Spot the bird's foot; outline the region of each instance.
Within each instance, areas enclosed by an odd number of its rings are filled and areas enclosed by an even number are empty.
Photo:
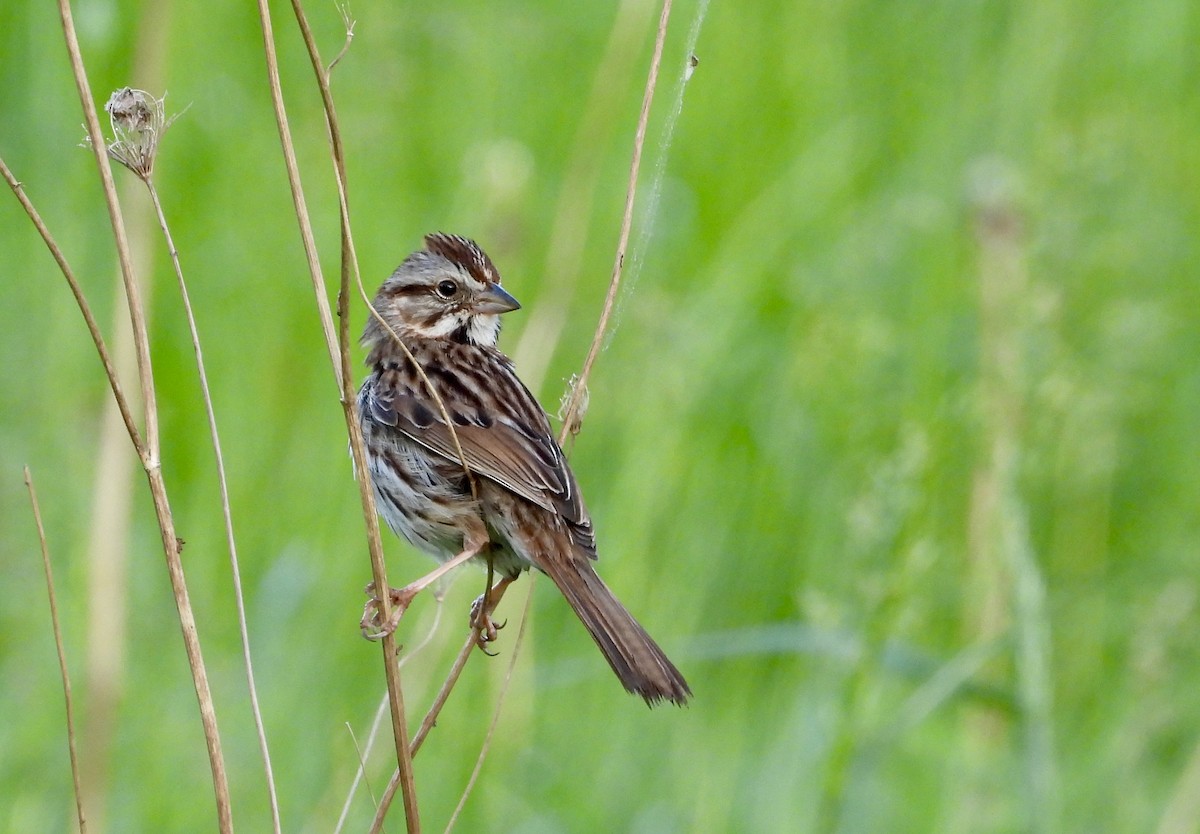
[[[485,593],[477,598],[471,606],[470,623],[471,628],[476,631],[476,644],[486,655],[495,656],[495,652],[488,651],[487,646],[498,638],[498,631],[505,627],[507,621],[497,623],[491,618],[497,601],[492,601],[490,593]]]
[[[360,631],[366,639],[375,641],[395,632],[403,615],[419,590],[409,587],[398,589],[390,588],[388,597],[391,608],[390,614],[385,620],[382,615],[381,601],[375,591],[375,586],[373,582],[364,589],[369,598],[365,605],[360,623]]]

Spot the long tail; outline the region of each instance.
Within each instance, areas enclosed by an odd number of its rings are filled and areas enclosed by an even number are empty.
[[[545,565],[544,570],[560,590],[592,637],[626,690],[643,697],[651,707],[664,700],[683,706],[692,693],[685,679],[656,643],[618,600],[586,561],[568,557]]]

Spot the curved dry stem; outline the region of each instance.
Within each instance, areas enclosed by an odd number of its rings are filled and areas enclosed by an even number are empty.
[[[345,27],[345,37],[342,47],[326,68],[323,74],[328,78],[333,70],[348,52],[354,37],[354,30],[356,22],[349,12],[348,5],[339,4],[338,8]]]
[[[344,152],[339,123],[329,83],[329,73],[333,68],[324,71],[315,41],[299,0],[293,0],[293,6],[318,84],[325,113],[338,193],[342,249],[341,280],[338,297],[339,331],[338,338],[343,399],[354,400],[353,371],[349,356],[349,283],[352,277],[367,309],[401,349],[435,402],[442,417],[449,429],[456,452],[471,486],[473,497],[478,501],[478,488],[474,474],[467,463],[454,424],[438,392],[405,343],[374,307],[364,287],[359,269],[349,216]],[[343,50],[349,45],[349,36]]]
[[[148,175],[142,179],[148,190],[174,268],[192,343],[215,463],[235,597],[235,602],[252,713],[265,773],[273,830],[278,834],[282,831],[275,781],[255,681],[249,640],[243,590],[240,573],[224,459],[198,329],[178,254],[152,176]]]
[[[624,0],[620,4],[575,133],[554,208],[543,268],[543,282],[537,304],[529,308],[519,340],[509,353],[530,391],[540,391],[547,370],[568,321],[568,312],[577,293],[589,227],[596,208],[596,197],[604,168],[602,159],[618,121],[617,116],[643,40],[643,16],[648,11],[640,0]]]
[[[353,384],[353,374],[349,352],[349,283],[353,280],[367,309],[401,349],[429,392],[451,434],[451,438],[475,500],[479,499],[478,482],[466,459],[455,426],[437,389],[402,339],[374,307],[364,287],[358,265],[349,214],[344,153],[339,123],[329,83],[330,72],[341,56],[324,69],[301,3],[293,0],[293,6],[322,98],[338,190],[342,248],[341,277],[338,298],[339,328],[339,348],[344,407],[351,426],[351,450],[364,499],[364,510],[369,503],[377,537],[378,525],[371,488]],[[389,787],[389,798],[398,784],[404,790],[406,811],[416,807],[415,793],[410,802],[407,791],[411,790],[411,760],[406,767],[402,761]],[[445,701],[461,673],[465,658],[455,664],[443,685],[441,703]],[[347,19],[347,40],[343,47],[344,52],[352,36],[353,22]],[[410,746],[413,753],[420,745],[419,741]],[[381,587],[378,575],[376,587]]]
[[[77,752],[72,693],[59,619],[54,582],[44,527],[36,492],[29,467],[24,466],[24,479],[30,499],[38,536],[47,588],[52,625],[63,688],[70,764],[80,834],[87,834],[87,825],[83,805],[80,772]]]
[[[509,690],[512,678],[526,632],[533,596],[533,583],[530,583],[529,590],[521,616],[521,623],[513,647],[509,664],[497,698],[497,702],[482,746],[471,774],[458,803],[445,828],[447,834],[452,830],[472,791],[487,755],[499,720],[505,698]]]
[[[413,739],[411,751],[414,758],[434,726],[453,688],[456,684],[467,662],[474,653],[474,649],[478,644],[478,638],[473,628],[468,633],[467,639],[456,658],[448,675]]]
[[[656,87],[671,7],[673,0],[663,0],[651,64],[645,88],[641,110],[635,135],[625,205],[611,279],[594,337],[581,371],[572,388],[563,411],[563,422],[559,442],[564,445],[568,437],[578,434],[581,424],[581,410],[586,399],[587,382],[601,347],[617,297],[632,222],[640,163],[650,109]]]
[[[133,269],[131,255],[107,153],[81,54],[68,0],[58,0],[64,36],[92,148],[100,174],[122,273],[137,355],[140,385],[145,409],[145,444],[137,449],[148,479],[183,637],[199,705],[214,788],[219,828],[223,832],[232,832],[231,804],[215,711],[179,552],[182,545],[176,533],[160,465],[158,416],[145,317]]]
[[[42,238],[65,278],[80,310],[103,366],[114,397],[132,444],[140,455],[144,445],[118,378],[116,370],[105,342],[81,287],[59,246],[25,192],[23,186],[14,176],[2,158],[0,158],[0,173],[10,187]]]

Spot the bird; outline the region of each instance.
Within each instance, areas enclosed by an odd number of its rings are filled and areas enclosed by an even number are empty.
[[[443,568],[469,560],[492,570],[500,579],[473,604],[471,619],[481,645],[496,639],[498,627],[490,617],[508,585],[532,567],[549,577],[583,624],[625,689],[653,706],[663,702],[684,705],[693,694],[683,675],[596,573],[597,546],[593,525],[575,478],[552,431],[547,414],[516,373],[512,360],[497,348],[501,316],[522,306],[501,284],[499,272],[484,250],[470,238],[438,232],[424,236],[424,248],[410,254],[378,289],[362,338],[370,371],[358,392],[357,405],[369,472],[379,514],[394,533],[437,560]],[[402,610],[419,586],[415,582],[408,592],[389,590]]]

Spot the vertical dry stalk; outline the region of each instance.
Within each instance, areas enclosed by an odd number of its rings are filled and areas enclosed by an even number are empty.
[[[40,546],[47,588],[52,625],[63,688],[70,763],[76,803],[77,817],[80,834],[86,834],[87,826],[83,802],[79,763],[77,754],[72,693],[59,619],[53,576],[45,533],[36,492],[30,471],[27,465],[24,469],[24,480],[29,494]]]
[[[293,0],[292,4],[322,99],[338,194],[341,250],[341,269],[337,304],[339,317],[338,348],[339,363],[334,364],[340,383],[341,397],[368,540],[368,546],[375,588],[382,589],[380,610],[385,622],[389,616],[387,599],[389,587],[378,519],[357,406],[350,350],[349,323],[350,280],[352,275],[365,300],[350,223],[345,162],[339,123],[329,83],[329,73],[348,46],[353,24],[349,22],[346,45],[327,71],[323,64],[300,0]],[[386,634],[381,642],[391,708],[392,727],[407,828],[411,834],[420,830],[418,804],[396,644],[394,634]],[[434,392],[435,399],[445,414],[440,397]]]
[[[153,171],[163,133],[175,119],[166,119],[164,101],[143,91],[126,87],[113,94],[105,108],[110,114],[115,141],[108,147],[108,153],[138,177],[146,187],[174,269],[191,339],[215,463],[239,629],[252,713],[265,773],[273,830],[280,834],[281,826],[275,781],[255,682],[243,593],[224,458],[198,328],[178,253],[153,178]]]
[[[579,433],[587,398],[587,382],[601,347],[617,297],[632,222],[640,163],[650,109],[656,86],[671,8],[672,0],[663,0],[651,64],[635,135],[625,205],[616,253],[609,286],[593,340],[580,373],[569,394],[562,413],[563,423],[559,443],[564,445],[569,437]]]
[[[603,150],[618,120],[614,117],[634,68],[640,45],[645,7],[636,0],[624,0],[619,7],[577,128],[554,210],[543,271],[543,284],[537,304],[529,309],[518,341],[510,354],[527,387],[536,392],[542,387],[543,379],[568,320],[568,311],[576,293],[590,222],[595,209],[596,195],[601,178]]]
[[[87,611],[85,679],[88,707],[81,735],[84,794],[95,830],[104,831],[113,769],[113,748],[124,690],[128,650],[129,572],[133,519],[131,510],[139,487],[134,472],[136,460],[128,454],[128,439],[121,428],[119,414],[113,399],[103,403],[96,451],[87,545]],[[134,38],[131,76],[153,87],[161,87],[168,50],[172,0],[140,3]],[[125,216],[133,263],[138,275],[149,275],[152,261],[153,221],[147,204],[139,199],[130,203],[122,186],[133,187],[130,182],[118,183],[118,195],[128,210]],[[110,313],[114,356],[118,374],[125,379],[135,379],[137,357],[127,316],[117,305]],[[141,283],[148,330],[153,327],[154,280]],[[136,386],[128,391],[131,409],[138,412],[143,405]],[[120,274],[114,276],[114,297],[122,293]]]
[[[177,252],[153,181],[148,176],[145,181],[174,266],[191,337],[214,456],[235,600],[235,605],[252,714],[264,770],[273,829],[278,834],[282,831],[275,780],[255,681],[243,591],[233,525],[231,505],[222,449],[197,327]]]
[[[232,817],[228,785],[213,701],[180,558],[181,543],[177,536],[161,471],[158,419],[145,316],[133,269],[129,245],[96,110],[87,78],[68,0],[59,0],[59,8],[65,40],[93,152],[96,158],[119,258],[138,360],[139,380],[145,408],[145,443],[130,433],[148,480],[182,632],[199,706],[212,775],[219,827],[222,832],[232,832]]]
[[[266,0],[259,0],[258,5],[270,90],[296,215],[300,228],[323,331],[338,385],[358,480],[375,585],[379,592],[380,612],[385,621],[390,617],[389,589],[373,494],[371,490],[350,372],[346,316],[348,270],[353,260],[346,202],[344,168],[341,162],[341,145],[326,76],[299,3],[293,4],[322,90],[331,138],[335,145],[335,159],[342,218],[342,291],[339,296],[339,310],[342,314],[341,348],[334,334],[334,328],[296,159],[283,101],[271,18]],[[393,634],[386,634],[381,641],[398,766],[400,770],[408,831],[419,832],[419,816],[399,669],[396,660],[397,646]]]

